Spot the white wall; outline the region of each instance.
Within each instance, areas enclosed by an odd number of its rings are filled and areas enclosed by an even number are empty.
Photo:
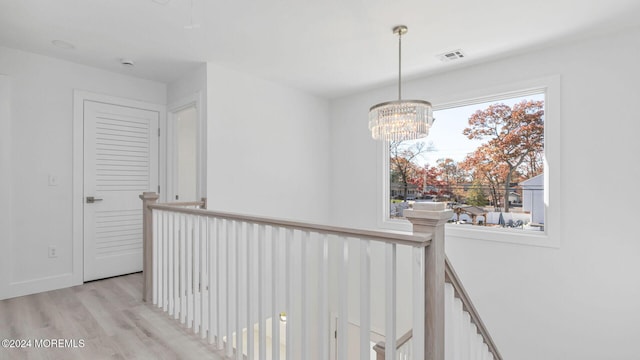
[[[407,98],[432,99],[436,105],[444,99],[463,100],[466,93],[505,84],[554,75],[561,75],[561,161],[560,188],[556,193],[561,199],[564,211],[558,218],[562,225],[562,232],[555,239],[560,248],[537,247],[448,237],[447,252],[479,310],[505,359],[638,359],[637,341],[640,337],[640,313],[637,306],[640,300],[640,236],[632,221],[619,221],[618,213],[635,214],[640,198],[633,182],[640,177],[638,135],[637,102],[640,97],[640,28],[634,28],[625,33],[609,34],[480,65],[457,69],[447,73],[407,82],[404,91]],[[379,150],[367,132],[367,110],[371,105],[393,97],[395,88],[390,87],[334,100],[330,103],[332,124],[331,134],[332,162],[330,222],[340,225],[372,228],[377,226]],[[345,199],[352,199],[358,211],[344,205]]]
[[[2,244],[10,251],[3,251],[0,255],[0,260],[9,270],[4,283],[0,283],[0,295],[15,296],[73,285],[72,274],[83,269],[72,269],[72,180],[72,144],[73,90],[78,89],[159,104],[164,104],[166,100],[166,85],[112,73],[73,63],[24,52],[0,47],[0,72],[7,75],[11,82],[11,113],[10,124],[2,126],[10,130],[11,143],[10,148],[11,163],[8,171],[2,166],[2,184],[8,183],[11,188],[11,232],[9,236],[3,229],[0,234]],[[57,246],[58,258],[48,258],[48,245]],[[54,175],[58,180],[58,186],[48,186],[48,175]]]
[[[317,222],[325,222],[328,214],[329,152],[329,137],[328,102],[303,92],[208,63],[208,121],[207,125],[208,139],[208,204],[210,209]]]
[[[7,240],[12,238],[11,193],[11,180],[9,175],[11,172],[11,114],[11,82],[8,76],[0,74],[0,241],[0,254],[4,254],[9,254],[11,243]],[[0,265],[0,300],[8,296],[8,289],[6,285],[9,281],[10,268],[10,264],[0,255],[1,262]]]
[[[206,93],[207,81],[207,64],[202,63],[190,71],[184,74],[177,80],[171,83],[167,87],[167,104],[170,105],[174,104],[199,92]],[[206,101],[202,106],[206,106]]]

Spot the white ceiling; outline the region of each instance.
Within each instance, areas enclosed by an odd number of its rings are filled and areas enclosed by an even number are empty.
[[[0,0],[0,45],[29,51],[148,79],[169,83],[199,63],[209,61],[323,96],[332,97],[397,81],[397,37],[390,32],[393,25],[406,24],[410,30],[403,40],[403,76],[408,77],[449,70],[452,66],[463,66],[581,37],[638,25],[640,16],[640,0],[484,0],[385,0],[252,0]],[[466,59],[444,64],[435,55],[454,49],[463,49]],[[52,40],[61,40],[74,44],[76,49],[63,49],[53,45]],[[121,58],[133,59],[135,68],[125,68],[120,63]],[[191,1],[194,6],[193,21],[199,28],[185,29],[191,22]]]

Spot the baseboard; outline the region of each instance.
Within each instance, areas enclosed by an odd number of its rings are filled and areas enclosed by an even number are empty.
[[[45,277],[23,281],[10,283],[7,290],[1,293],[6,296],[0,300],[38,293],[70,287],[76,285],[73,280],[73,273],[65,273],[58,275]]]

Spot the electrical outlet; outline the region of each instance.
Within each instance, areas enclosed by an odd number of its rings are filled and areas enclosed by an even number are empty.
[[[56,258],[58,256],[57,249],[55,246],[49,246],[48,251],[48,257],[51,258]]]

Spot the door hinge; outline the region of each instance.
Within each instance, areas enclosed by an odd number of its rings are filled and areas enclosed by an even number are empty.
[[[158,129],[158,137],[160,137],[160,136],[161,131],[159,127]]]
[[[156,192],[160,193],[160,185],[158,185],[158,191]]]

